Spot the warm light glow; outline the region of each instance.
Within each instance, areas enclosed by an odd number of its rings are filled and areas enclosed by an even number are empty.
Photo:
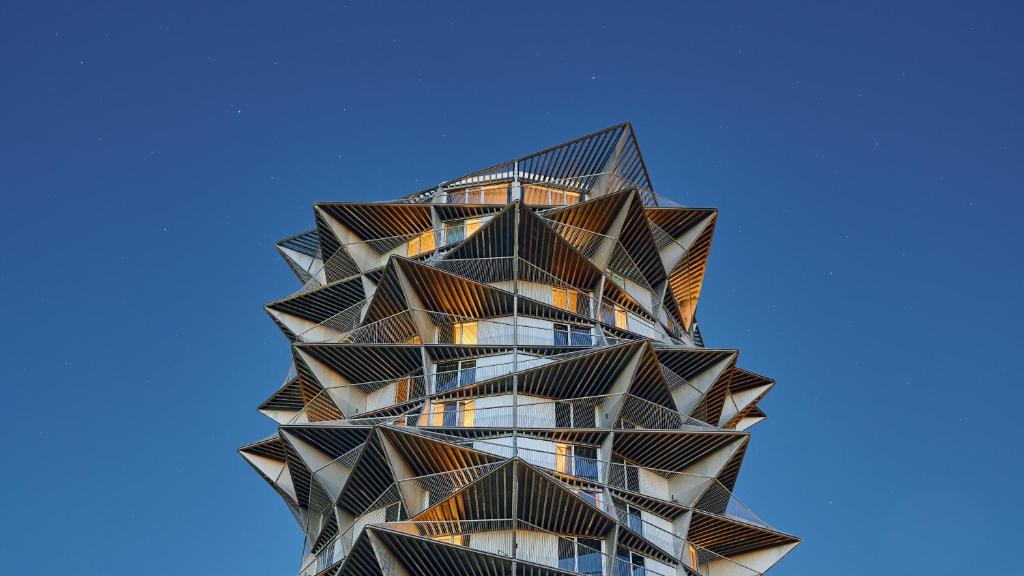
[[[626,329],[628,326],[628,322],[626,310],[620,305],[616,304],[614,307],[614,325],[618,328]]]
[[[465,322],[463,323],[457,323],[453,324],[453,343],[458,344],[477,344],[477,322]]]
[[[532,184],[522,186],[524,203],[532,205],[571,205],[579,203],[580,197],[580,193],[573,192]]]
[[[571,451],[572,447],[568,444],[556,443],[555,447],[556,459],[556,470],[565,473],[571,473]]]
[[[462,417],[462,425],[465,427],[473,427],[475,423],[474,400],[467,400],[462,403],[463,414]]]
[[[555,307],[571,312],[577,313],[578,309],[579,292],[574,290],[565,288],[552,287],[552,302]]]
[[[406,402],[409,398],[411,385],[411,378],[404,378],[396,381],[396,393],[395,400],[397,404]]]
[[[407,257],[414,257],[420,254],[435,250],[436,244],[433,229],[431,229],[410,240],[407,245]]]

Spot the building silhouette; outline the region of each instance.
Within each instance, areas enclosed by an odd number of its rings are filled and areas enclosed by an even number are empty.
[[[297,292],[265,307],[290,342],[294,362],[283,385],[258,408],[279,425],[271,437],[239,449],[241,454],[285,502],[306,535],[299,571],[301,575],[584,574],[598,576],[748,575],[764,573],[800,541],[767,525],[732,495],[754,425],[766,417],[758,404],[775,382],[737,366],[737,350],[705,347],[695,314],[718,212],[669,204],[654,193],[631,125],[624,123],[387,203],[321,202],[314,206],[316,228],[278,242],[277,248],[303,285]]]

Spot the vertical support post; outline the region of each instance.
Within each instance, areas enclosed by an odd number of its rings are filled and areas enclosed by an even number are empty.
[[[522,199],[522,193],[521,184],[519,180],[519,175],[518,160],[514,162],[513,173],[513,179],[510,186],[510,202]]]

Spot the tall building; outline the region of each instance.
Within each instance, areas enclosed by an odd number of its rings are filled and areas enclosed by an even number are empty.
[[[274,435],[240,449],[241,454],[286,503],[306,536],[299,575],[508,575],[583,574],[597,576],[747,575],[764,573],[800,541],[767,525],[732,495],[754,425],[766,417],[758,404],[775,382],[737,366],[737,350],[705,347],[695,316],[717,215],[714,209],[668,206],[654,193],[631,124],[621,124],[387,203],[321,202],[314,206],[316,227],[276,244],[303,287],[265,308],[291,343],[293,364],[283,385],[258,408],[279,425]]]

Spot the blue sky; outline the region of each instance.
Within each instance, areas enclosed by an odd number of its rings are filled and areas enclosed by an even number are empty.
[[[806,538],[775,574],[931,573],[987,572],[1007,566],[1022,537],[1021,454],[1016,411],[1024,399],[1015,365],[1022,344],[1021,173],[1024,157],[1024,46],[1020,9],[1008,3],[927,2],[790,3],[532,4],[361,7],[355,3],[28,3],[0,6],[0,292],[6,329],[0,332],[7,435],[0,548],[6,573],[294,574],[302,539],[284,506],[233,451],[273,430],[254,409],[285,377],[288,345],[260,307],[297,287],[272,242],[312,226],[312,201],[388,199],[627,119],[633,121],[657,191],[686,205],[719,207],[720,216],[699,314],[708,345],[741,348],[741,366],[777,378],[740,476],[736,493],[768,522]]]

